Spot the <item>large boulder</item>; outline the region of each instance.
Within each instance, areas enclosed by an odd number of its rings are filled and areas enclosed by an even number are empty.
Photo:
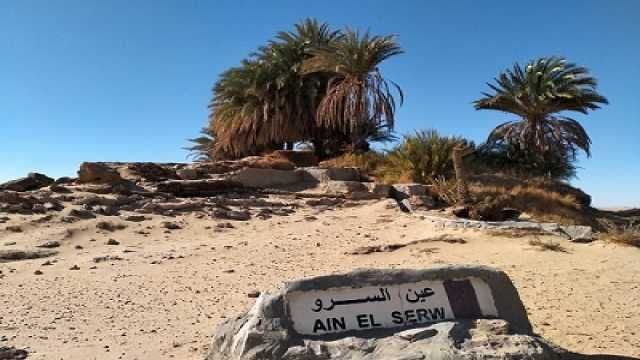
[[[311,167],[303,169],[306,182],[326,183],[331,180],[338,181],[362,181],[362,175],[360,169],[355,167],[335,168],[328,168]]]
[[[13,180],[0,184],[0,190],[7,190],[21,192],[27,191],[34,190],[51,185],[55,180],[45,175],[38,173],[30,173],[25,177]]]
[[[293,170],[283,170],[267,168],[259,168],[247,167],[236,172],[229,176],[230,180],[241,184],[246,187],[259,188],[274,188],[291,185],[301,182],[303,180],[303,176],[300,172]]]
[[[559,349],[533,333],[524,307],[513,284],[503,272],[486,267],[472,266],[447,266],[425,270],[360,270],[345,274],[322,276],[287,283],[283,289],[274,294],[262,293],[248,312],[238,317],[231,318],[220,325],[215,336],[207,360],[247,360],[270,359],[297,360],[356,359],[376,360],[393,359],[559,359]]]
[[[122,178],[136,182],[142,180],[154,182],[179,178],[174,167],[175,164],[161,164],[149,162],[135,162],[133,163],[117,163],[112,167],[116,168]]]
[[[124,180],[118,172],[113,168],[102,163],[90,162],[83,162],[78,172],[78,182],[81,183],[110,184],[114,184],[122,182]]]

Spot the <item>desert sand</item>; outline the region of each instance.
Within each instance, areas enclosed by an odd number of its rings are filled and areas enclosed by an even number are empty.
[[[13,215],[0,229],[0,249],[31,248],[47,240],[59,240],[58,255],[48,258],[0,263],[0,345],[27,348],[31,359],[201,359],[205,356],[211,336],[220,322],[241,313],[254,301],[248,294],[277,288],[285,281],[316,275],[343,272],[358,268],[423,268],[443,264],[480,264],[501,268],[512,278],[527,308],[535,331],[557,344],[579,353],[640,356],[640,250],[598,241],[587,244],[572,243],[560,238],[543,238],[560,244],[563,251],[543,250],[528,243],[534,236],[514,237],[493,235],[480,230],[448,230],[421,217],[421,213],[403,214],[392,201],[388,200],[360,202],[355,206],[323,209],[305,206],[288,216],[275,216],[267,220],[232,221],[233,228],[220,228],[215,225],[225,221],[191,213],[174,217],[148,215],[148,221],[130,222],[118,217],[102,217],[67,224],[54,217],[39,224],[33,221],[43,215]],[[444,235],[466,242],[425,241],[390,252],[355,255],[347,254],[360,246],[405,243]],[[125,229],[110,231],[96,229],[96,223],[104,220],[126,225]],[[175,222],[180,229],[165,229],[163,221]],[[20,225],[22,233],[3,230],[10,225]],[[106,245],[109,239],[116,239],[119,245]]]

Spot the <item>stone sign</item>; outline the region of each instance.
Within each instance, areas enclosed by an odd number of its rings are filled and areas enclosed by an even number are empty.
[[[356,330],[366,330],[407,326],[461,318],[497,317],[498,313],[490,289],[485,282],[477,278],[468,278],[442,281],[426,281],[409,283],[391,284],[384,286],[345,287],[322,290],[301,291],[289,293],[286,297],[290,312],[292,327],[298,333],[304,335],[321,335]]]
[[[263,293],[252,308],[241,317],[233,318],[220,325],[207,360],[308,359],[325,359],[340,358],[345,350],[355,357],[378,351],[372,359],[394,358],[396,349],[407,349],[408,343],[428,359],[434,354],[457,355],[462,350],[450,344],[461,342],[469,329],[476,328],[475,321],[485,321],[484,329],[490,332],[476,332],[480,346],[485,341],[504,341],[521,344],[521,348],[513,354],[524,354],[531,351],[530,345],[540,342],[533,333],[524,307],[515,288],[505,273],[491,268],[479,266],[446,266],[422,270],[360,270],[349,273],[314,277],[287,283],[282,290],[273,294]],[[514,334],[507,341],[504,334]]]

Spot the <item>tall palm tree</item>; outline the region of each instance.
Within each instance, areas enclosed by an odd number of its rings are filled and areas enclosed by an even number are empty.
[[[503,111],[517,115],[521,119],[503,123],[492,131],[488,139],[489,144],[505,143],[549,159],[553,152],[567,155],[574,159],[578,150],[583,150],[589,157],[591,140],[585,130],[577,120],[560,114],[567,111],[587,114],[589,110],[599,109],[600,104],[608,104],[607,99],[596,91],[596,80],[590,75],[588,70],[559,57],[538,58],[530,62],[523,68],[518,64],[500,74],[495,80],[495,84],[488,84],[494,93],[483,93],[484,97],[474,102],[476,110],[486,109]]]
[[[305,73],[328,72],[334,74],[329,81],[326,94],[318,106],[316,114],[316,120],[319,125],[326,128],[335,129],[347,134],[360,134],[359,128],[366,127],[372,125],[393,128],[395,117],[396,103],[391,89],[396,88],[402,103],[403,97],[402,91],[398,85],[390,81],[385,80],[380,71],[378,66],[385,60],[396,55],[403,53],[394,36],[372,36],[367,32],[363,34],[347,29],[341,37],[327,46],[319,48],[313,51],[314,56],[305,62]]]
[[[214,88],[214,97],[211,103],[210,127],[219,135],[220,140],[217,146],[237,154],[245,154],[262,145],[301,141],[313,139],[318,131],[315,122],[315,110],[325,90],[329,75],[320,73],[309,76],[302,74],[302,62],[311,56],[310,52],[312,48],[319,46],[325,47],[340,37],[340,32],[330,30],[328,25],[313,19],[308,19],[295,26],[295,31],[278,33],[275,39],[252,54],[250,59],[243,61],[241,66],[225,72]]]

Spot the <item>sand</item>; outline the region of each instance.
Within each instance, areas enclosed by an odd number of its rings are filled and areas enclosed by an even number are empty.
[[[51,258],[0,263],[0,346],[28,347],[31,359],[203,359],[217,325],[226,318],[236,316],[254,301],[246,295],[253,290],[274,290],[284,281],[315,275],[342,272],[364,267],[389,268],[422,268],[443,264],[483,264],[503,269],[512,278],[527,308],[536,332],[573,351],[588,354],[612,354],[640,357],[640,250],[597,241],[589,244],[575,244],[559,238],[552,239],[566,251],[543,251],[529,243],[533,236],[514,238],[497,236],[478,230],[445,230],[416,214],[407,216],[386,200],[352,207],[323,211],[305,206],[289,216],[275,216],[268,220],[235,221],[232,229],[218,229],[215,225],[223,221],[191,214],[171,218],[153,215],[150,220],[137,223],[124,221],[116,217],[104,217],[67,224],[55,219],[39,224],[30,223],[36,216],[13,215],[0,229],[20,223],[23,233],[0,230],[0,249],[31,248],[45,240],[60,240],[59,254]],[[465,239],[466,243],[422,242],[388,253],[346,255],[359,246],[409,242],[443,234]],[[126,224],[127,228],[111,232],[96,229],[96,222],[104,220]],[[167,230],[160,224],[164,221],[176,221],[183,229]],[[96,263],[93,258],[105,256],[117,258]],[[105,245],[109,238],[117,240],[120,245]]]

